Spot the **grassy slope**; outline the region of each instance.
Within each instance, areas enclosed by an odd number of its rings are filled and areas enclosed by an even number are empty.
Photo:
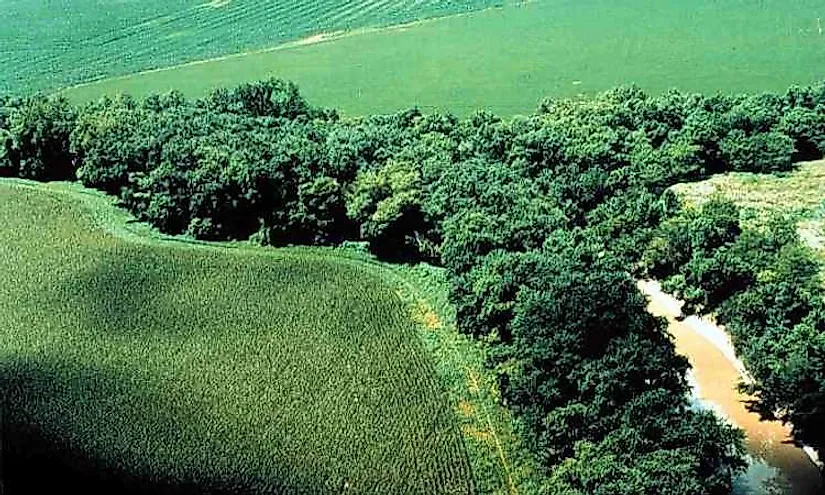
[[[654,93],[673,88],[701,92],[782,90],[792,83],[805,84],[825,76],[825,35],[819,32],[818,18],[825,18],[825,4],[816,0],[743,0],[723,2],[712,0],[682,0],[671,2],[652,0],[538,0],[528,3],[424,22],[416,25],[342,37],[332,41],[234,57],[111,80],[70,89],[65,93],[79,102],[122,91],[138,95],[176,88],[191,96],[202,95],[214,86],[227,86],[272,75],[295,80],[313,103],[335,107],[350,115],[392,111],[416,105],[426,109],[448,109],[459,114],[483,107],[503,115],[531,112],[545,95],[564,96],[601,90],[633,82]]]
[[[691,204],[700,204],[715,194],[731,199],[744,208],[746,215],[767,211],[774,211],[792,215],[798,219],[800,235],[825,260],[825,160],[812,162],[801,163],[796,171],[772,175],[745,173],[730,173],[718,175],[701,182],[674,185],[674,191]]]
[[[70,84],[248,50],[267,47],[323,32],[399,23],[486,7],[495,4],[497,0],[308,0],[116,0],[4,0],[0,15],[0,57],[4,62],[0,77],[0,90],[55,89]]]
[[[115,479],[134,477],[152,491],[165,484],[178,487],[194,481],[259,491],[279,487],[310,493],[335,492],[347,484],[354,493],[381,491],[467,493],[472,483],[463,443],[432,364],[416,337],[415,328],[397,294],[365,265],[309,252],[268,253],[239,250],[189,249],[157,244],[133,244],[92,229],[81,207],[38,191],[5,184],[1,186],[0,237],[0,318],[4,335],[0,340],[6,488],[13,493],[16,483],[42,481],[58,467],[40,458],[36,473],[18,465],[39,446],[60,452],[76,470],[68,482],[84,483],[77,474],[116,471]]]

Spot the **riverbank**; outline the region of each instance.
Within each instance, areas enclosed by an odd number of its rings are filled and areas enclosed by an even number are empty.
[[[666,317],[678,352],[687,357],[693,366],[694,394],[699,401],[745,432],[747,449],[751,458],[749,469],[738,482],[736,494],[765,495],[779,493],[801,495],[822,493],[824,488],[816,457],[811,455],[810,449],[798,448],[791,440],[790,427],[777,421],[762,421],[758,414],[748,410],[747,405],[753,398],[738,392],[736,386],[741,380],[748,381],[750,377],[742,362],[737,358],[729,337],[723,329],[708,319],[694,316],[678,321],[682,303],[664,292],[656,281],[639,281],[639,288],[649,297],[651,314]]]

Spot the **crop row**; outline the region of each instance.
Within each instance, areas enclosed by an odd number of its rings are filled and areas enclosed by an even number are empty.
[[[123,6],[122,11],[102,10],[91,3],[81,2],[68,6],[56,16],[53,11],[29,12],[23,2],[12,7],[5,17],[5,28],[0,37],[0,49],[7,66],[0,76],[0,90],[56,89],[61,86],[231,53],[268,47],[321,32],[400,23],[481,8],[497,3],[492,0],[466,0],[457,2],[384,0],[314,1],[303,0],[258,2],[250,0],[236,0],[222,5],[188,1],[172,4],[155,0],[139,6]],[[147,10],[147,4],[157,4],[156,11]],[[15,17],[14,8],[22,10]]]

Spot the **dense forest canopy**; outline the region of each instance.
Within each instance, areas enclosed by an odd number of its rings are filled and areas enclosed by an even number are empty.
[[[683,208],[668,186],[727,171],[772,172],[790,170],[796,161],[821,158],[825,149],[825,84],[790,88],[785,94],[703,95],[670,92],[654,98],[631,86],[588,98],[544,101],[535,114],[505,120],[483,111],[461,120],[447,114],[423,114],[414,109],[393,115],[341,120],[335,111],[310,106],[292,84],[273,79],[215,93],[191,102],[174,92],[137,101],[127,96],[110,97],[77,109],[59,97],[4,98],[0,115],[0,174],[40,180],[75,180],[118,196],[124,207],[162,231],[205,239],[253,239],[266,245],[335,244],[349,240],[368,240],[371,250],[385,259],[434,262],[447,268],[460,330],[482,341],[500,385],[502,402],[516,414],[528,444],[547,471],[546,492],[572,494],[729,494],[733,477],[744,464],[741,433],[690,403],[686,360],[675,352],[663,320],[650,316],[633,277],[660,277],[696,311],[713,312],[730,328],[755,381],[749,387],[763,413],[793,422],[795,439],[822,449],[825,412],[825,309],[818,267],[787,219],[773,218],[758,227],[743,227],[735,205],[717,200],[698,210]]]

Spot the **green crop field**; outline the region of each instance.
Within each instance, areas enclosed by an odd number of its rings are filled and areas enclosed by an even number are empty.
[[[0,90],[55,89],[69,84],[226,54],[267,47],[320,33],[399,23],[486,7],[498,3],[493,0],[197,0],[59,0],[47,2],[35,0],[5,0],[0,11],[0,58],[4,61],[0,74]]]
[[[132,490],[150,493],[171,489],[194,493],[221,491],[311,493],[470,493],[474,485],[462,434],[443,387],[409,313],[392,286],[365,263],[307,250],[234,249],[154,241],[133,242],[99,227],[108,221],[105,215],[93,215],[81,202],[27,183],[0,182],[0,392],[5,488],[35,494],[40,484],[58,481],[66,488],[121,493],[127,482]]]
[[[274,76],[294,80],[313,103],[339,108],[348,115],[390,112],[416,105],[425,109],[447,109],[461,115],[482,107],[503,115],[533,112],[542,97],[590,93],[633,82],[654,94],[672,88],[700,92],[782,90],[791,84],[805,84],[825,77],[825,3],[818,0],[683,0],[668,2],[657,0],[538,0],[526,3],[510,2],[505,7],[423,22],[399,28],[355,33],[325,42],[251,54],[111,80],[69,90],[65,94],[80,102],[123,91],[138,95],[177,89],[190,96],[202,95],[216,86],[231,86],[241,82]]]

